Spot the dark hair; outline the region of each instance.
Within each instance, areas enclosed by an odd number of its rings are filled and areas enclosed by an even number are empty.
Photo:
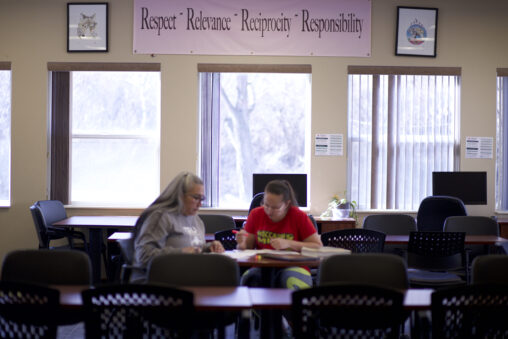
[[[265,192],[271,193],[277,195],[282,195],[284,201],[290,201],[290,204],[294,206],[298,206],[298,205],[294,191],[290,183],[286,180],[271,180],[265,187]]]

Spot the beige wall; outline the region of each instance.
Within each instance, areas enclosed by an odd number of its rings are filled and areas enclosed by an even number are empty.
[[[47,85],[48,81],[47,62],[53,61],[142,62],[160,62],[162,66],[162,116],[161,183],[163,187],[179,170],[196,170],[197,149],[197,63],[266,63],[311,64],[313,73],[312,120],[312,133],[347,133],[346,113],[347,105],[347,65],[462,66],[461,133],[462,144],[467,136],[482,136],[495,137],[496,67],[508,67],[508,19],[508,2],[500,0],[468,0],[412,1],[372,0],[372,58],[310,57],[263,57],[142,55],[132,55],[132,0],[110,0],[110,51],[106,53],[66,53],[66,0],[0,0],[0,61],[12,61],[12,207],[0,209],[0,257],[12,249],[36,246],[37,242],[28,208],[34,201],[46,198],[47,176],[47,138],[46,129],[48,97]],[[397,5],[432,7],[439,7],[437,58],[395,57],[394,52],[396,9]],[[311,161],[311,213],[318,214],[324,210],[330,197],[334,194],[344,192],[346,187],[346,157],[313,157]],[[461,170],[486,170],[488,174],[488,206],[467,208],[471,214],[493,215],[495,160],[465,159],[462,149]],[[94,210],[93,213],[109,213],[112,211]],[[71,214],[87,212],[82,210],[72,210]]]

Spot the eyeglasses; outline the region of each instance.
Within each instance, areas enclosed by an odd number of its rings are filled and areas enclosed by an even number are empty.
[[[206,198],[206,197],[202,195],[196,194],[187,194],[196,201],[201,201],[201,202],[207,199]]]
[[[261,205],[266,209],[268,209],[276,211],[282,210],[285,206],[285,205],[283,202],[282,205],[276,207],[268,205],[264,202],[263,201]]]

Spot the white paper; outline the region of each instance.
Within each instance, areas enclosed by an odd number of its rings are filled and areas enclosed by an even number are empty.
[[[315,141],[315,156],[324,156],[328,155],[335,156],[343,156],[343,134],[316,134]]]
[[[466,158],[471,158],[492,159],[493,157],[493,137],[466,137]]]

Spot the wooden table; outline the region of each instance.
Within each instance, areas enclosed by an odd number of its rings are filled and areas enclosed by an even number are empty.
[[[101,256],[103,244],[103,230],[114,229],[125,231],[131,231],[134,229],[138,216],[72,216],[55,223],[51,226],[60,227],[86,228],[89,232],[89,253],[92,266],[92,274],[93,282],[96,283],[100,281],[101,277]]]
[[[465,245],[493,245],[499,242],[508,241],[508,239],[496,236],[490,235],[466,235],[465,240]],[[409,235],[386,235],[385,244],[407,245],[409,241]]]

